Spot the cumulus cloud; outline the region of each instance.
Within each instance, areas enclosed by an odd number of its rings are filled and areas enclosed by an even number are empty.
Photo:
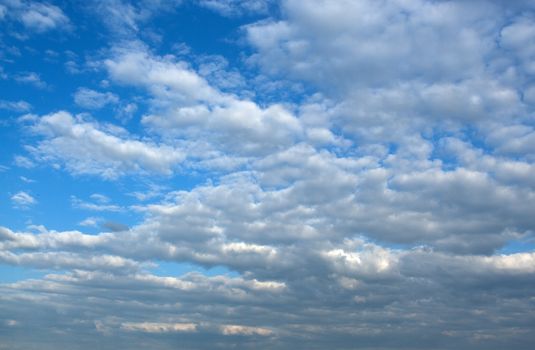
[[[61,29],[68,29],[71,27],[71,23],[69,19],[61,9],[53,4],[33,1],[5,1],[0,7],[0,19],[6,19],[21,23],[28,31],[41,34],[52,30]]]
[[[179,164],[184,158],[183,152],[170,146],[164,145],[158,145],[152,142],[135,139],[124,130],[116,127],[110,127],[78,118],[67,112],[61,111],[40,117],[31,128],[37,135],[42,135],[44,139],[36,146],[31,148],[31,152],[39,159],[51,162],[59,162],[74,174],[92,174],[101,176],[108,179],[113,179],[128,173],[139,172],[152,172],[160,174],[171,174],[173,168]]]
[[[51,4],[30,2],[25,5],[23,10],[20,14],[20,20],[27,28],[40,33],[53,29],[64,27],[69,24],[69,20],[60,8]]]
[[[191,139],[201,140],[210,144],[216,149],[220,149],[241,155],[254,155],[264,153],[290,145],[301,134],[301,126],[298,119],[283,106],[277,104],[262,108],[252,101],[239,99],[235,96],[223,93],[211,85],[201,76],[190,68],[186,62],[178,61],[172,56],[160,57],[153,55],[144,48],[136,46],[127,48],[118,49],[115,55],[104,62],[111,78],[119,83],[144,87],[154,96],[154,113],[143,116],[142,123],[156,132],[174,137],[187,137]]]
[[[25,84],[29,84],[42,89],[47,87],[47,84],[41,79],[40,75],[34,72],[24,72],[26,73],[21,73],[15,76],[14,77],[14,78],[17,82]]]
[[[535,200],[532,64],[533,5],[528,2],[480,1],[284,1],[278,16],[244,26],[245,41],[255,51],[246,59],[249,71],[240,78],[255,74],[255,68],[278,89],[294,82],[306,86],[295,99],[261,103],[262,97],[231,92],[243,82],[224,86],[213,73],[214,66],[196,67],[179,57],[155,52],[131,37],[165,5],[157,1],[145,11],[142,5],[118,1],[99,5],[113,15],[106,24],[126,28],[121,37],[95,66],[103,70],[111,85],[146,92],[137,137],[129,130],[64,111],[19,118],[37,138],[25,148],[37,162],[56,164],[72,173],[118,180],[112,185],[139,201],[130,207],[99,188],[70,198],[74,209],[131,215],[135,220],[122,224],[119,219],[89,217],[78,224],[83,227],[99,227],[94,234],[31,228],[35,233],[0,227],[0,259],[4,264],[46,270],[46,275],[0,284],[0,322],[30,328],[36,338],[89,347],[168,348],[180,343],[184,348],[307,349],[345,348],[382,349],[496,349],[509,348],[530,349],[535,340],[533,306],[535,264],[533,211]],[[115,94],[80,89],[90,109],[121,103]],[[200,3],[230,17],[242,13],[245,1],[204,1]],[[201,182],[184,185],[176,170],[201,172]],[[10,198],[21,206],[30,206],[36,201],[25,191]],[[144,183],[149,175],[168,175],[166,183]],[[13,331],[6,336],[8,346],[21,340]],[[144,192],[123,178],[141,180]],[[68,334],[49,330],[69,328]],[[37,311],[51,317],[32,317]]]
[[[274,22],[264,22],[248,27],[247,32],[250,42],[257,47],[259,54],[252,57],[270,72],[284,71],[298,77],[316,82],[323,87],[334,89],[345,89],[352,86],[379,86],[395,83],[399,80],[410,79],[416,75],[436,81],[449,81],[480,73],[483,57],[493,46],[493,31],[498,27],[489,19],[500,10],[493,4],[485,6],[478,2],[456,2],[398,1],[382,4],[372,1],[343,1],[339,2],[319,1],[303,4],[297,1],[288,0],[281,3],[288,19]],[[293,62],[289,66],[282,62]]]

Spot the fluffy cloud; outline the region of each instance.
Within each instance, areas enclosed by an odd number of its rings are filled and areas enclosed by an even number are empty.
[[[499,8],[493,4],[484,5],[479,2],[468,2],[393,1],[387,4],[370,1],[343,1],[339,2],[317,1],[304,4],[297,1],[282,1],[287,20],[255,24],[247,28],[248,39],[260,52],[252,58],[270,72],[286,73],[315,82],[323,88],[342,90],[356,86],[376,87],[396,83],[400,80],[412,79],[417,76],[421,79],[431,79],[436,82],[458,80],[481,73],[485,55],[492,49],[498,25],[491,19],[499,13]]]
[[[85,235],[74,232],[44,232],[36,236],[2,229],[0,233],[3,249],[19,250],[17,263],[33,265],[38,259],[49,268],[77,267],[85,259],[86,266],[65,274],[49,274],[41,279],[22,281],[2,286],[2,304],[10,319],[40,330],[45,321],[49,326],[58,327],[72,319],[82,307],[91,310],[89,319],[72,326],[80,334],[76,341],[90,342],[99,333],[121,339],[126,331],[131,336],[140,333],[159,335],[188,334],[200,336],[183,340],[203,347],[219,337],[254,337],[256,348],[286,348],[294,342],[321,347],[333,341],[324,337],[334,334],[343,344],[361,341],[389,346],[384,337],[397,339],[408,334],[415,340],[406,343],[417,348],[431,336],[453,348],[470,344],[470,348],[486,348],[497,341],[494,334],[500,334],[498,344],[506,344],[514,338],[529,343],[531,318],[520,311],[529,304],[534,258],[532,253],[489,256],[443,254],[421,248],[405,251],[386,248],[357,239],[345,241],[324,250],[326,244],[288,247],[283,249],[298,249],[295,255],[302,259],[279,259],[259,265],[256,270],[249,270],[247,278],[223,276],[211,277],[192,272],[178,277],[152,275],[124,263],[132,260],[95,253],[114,246],[133,256],[151,251],[160,254],[148,247],[156,241],[143,239],[145,248],[135,248],[137,242],[116,234]],[[79,250],[78,245],[95,251],[90,255],[61,255],[53,258],[58,265],[45,264],[49,256],[42,253],[20,253],[21,249]],[[60,307],[66,311],[51,319],[26,318],[23,302],[40,311]],[[258,280],[252,276],[274,274],[286,280],[281,282],[266,279]],[[278,273],[281,263],[289,264],[288,269],[297,271],[294,275]],[[102,345],[112,345],[111,338],[99,338]],[[80,296],[88,296],[88,302],[80,305]],[[518,330],[512,334],[508,331],[511,326]],[[152,338],[157,343],[167,338]],[[232,259],[241,259],[236,251]],[[76,339],[61,338],[68,343]],[[385,321],[393,326],[384,327]],[[326,326],[324,316],[330,320]]]
[[[114,57],[105,61],[105,65],[112,79],[123,84],[145,87],[153,97],[153,113],[143,117],[142,123],[156,132],[173,137],[185,137],[206,142],[216,149],[247,156],[267,153],[290,145],[299,138],[302,131],[299,120],[283,106],[277,104],[262,108],[252,101],[239,99],[235,96],[221,92],[188,66],[186,62],[178,61],[172,56],[160,57],[152,55],[145,48],[135,46],[126,48],[118,49]]]
[[[93,174],[112,179],[127,173],[138,172],[152,172],[162,174],[170,174],[173,168],[179,164],[185,157],[181,151],[172,147],[134,139],[123,129],[85,121],[83,119],[74,117],[67,112],[61,111],[37,119],[31,128],[35,133],[45,138],[38,145],[29,149],[38,159],[62,163],[67,169],[75,174]]]
[[[130,226],[90,216],[80,226],[101,226],[103,232],[55,231],[40,227],[37,233],[0,228],[0,262],[22,268],[43,269],[38,277],[0,284],[0,323],[11,327],[2,340],[7,346],[33,348],[36,341],[22,337],[11,329],[32,329],[35,339],[51,339],[39,348],[55,348],[55,343],[92,348],[167,349],[179,343],[183,348],[306,349],[345,348],[477,349],[530,348],[535,341],[533,307],[535,205],[532,59],[533,21],[530,2],[476,1],[287,1],[281,2],[280,18],[270,18],[243,27],[247,41],[255,51],[245,62],[250,69],[239,84],[220,84],[212,73],[225,66],[197,67],[176,56],[158,53],[132,38],[164,5],[157,1],[141,5],[115,1],[99,7],[110,15],[108,26],[126,28],[112,44],[104,59],[92,62],[109,78],[109,94],[78,89],[90,109],[118,102],[112,89],[118,86],[147,93],[136,135],[126,129],[64,111],[20,118],[37,139],[26,148],[36,161],[56,164],[75,174],[88,174],[118,181],[110,184],[140,201],[134,205],[115,204],[98,189],[71,197],[76,209],[138,215]],[[293,99],[264,102],[252,93],[239,94],[231,90],[264,79],[271,80],[276,90],[294,83],[307,87]],[[200,4],[232,17],[243,10],[244,2],[204,1]],[[127,174],[152,184],[152,175],[168,175],[169,182],[152,185],[144,192],[121,180]],[[201,183],[183,185],[175,172],[181,169],[203,173]],[[12,196],[30,205],[26,191]],[[257,67],[262,76],[247,80]]]
[[[56,6],[48,4],[30,2],[25,6],[23,11],[20,14],[20,20],[24,25],[26,27],[37,32],[44,32],[49,30],[67,26],[69,24],[69,20],[60,8]]]
[[[45,33],[45,32],[57,29],[68,29],[71,25],[69,18],[65,14],[60,7],[50,4],[31,1],[4,1],[2,5],[0,5],[0,19],[8,18],[7,19],[19,22],[29,31],[37,33]]]
[[[25,84],[29,84],[42,89],[47,87],[46,81],[45,83],[38,74],[34,72],[26,72],[16,75],[14,78],[17,82]]]

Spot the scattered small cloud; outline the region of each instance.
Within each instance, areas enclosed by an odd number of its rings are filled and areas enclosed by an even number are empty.
[[[108,105],[113,105],[119,103],[119,97],[111,92],[100,92],[86,88],[79,88],[74,95],[74,99],[75,103],[81,107],[89,109],[100,109]]]
[[[86,227],[98,227],[99,222],[103,219],[96,217],[88,217],[79,223],[78,225]]]
[[[27,29],[39,33],[43,33],[50,30],[61,28],[69,28],[70,22],[68,18],[59,7],[50,4],[33,2],[21,2],[19,7],[14,9],[19,11],[20,20]]]
[[[80,199],[75,196],[71,196],[71,203],[74,208],[82,209],[86,210],[102,212],[107,212],[105,211],[114,212],[119,212],[125,209],[120,206],[112,204],[106,204],[107,202],[103,203],[99,201],[96,202],[98,203],[84,201]]]
[[[24,73],[20,73],[16,75],[13,77],[15,81],[19,82],[19,83],[32,85],[38,88],[43,89],[47,87],[48,86],[46,82],[45,82],[41,79],[40,75],[34,72],[26,72]]]
[[[22,100],[16,101],[14,101],[0,100],[0,109],[2,109],[17,112],[28,112],[33,107],[27,102]]]
[[[235,325],[225,325],[220,327],[222,334],[227,335],[237,335],[250,336],[254,335],[265,336],[269,336],[273,334],[272,330],[266,328]]]
[[[21,209],[27,209],[31,206],[36,204],[37,200],[29,194],[27,192],[21,191],[15,194],[11,197],[14,207]]]
[[[271,0],[198,0],[199,5],[218,13],[223,16],[231,17],[250,15],[268,14],[270,6],[274,2]]]
[[[109,197],[106,196],[102,194],[96,193],[90,195],[90,198],[95,201],[102,204],[107,203],[111,202],[110,201]]]
[[[14,164],[19,167],[23,168],[30,169],[35,167],[35,163],[30,159],[24,156],[21,156],[19,155],[14,157]]]
[[[36,181],[32,179],[30,179],[24,176],[20,176],[21,181],[22,181],[26,183],[35,183]]]

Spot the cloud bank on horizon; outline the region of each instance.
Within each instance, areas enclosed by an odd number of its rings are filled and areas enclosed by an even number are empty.
[[[77,3],[0,0],[0,145],[0,184],[4,189],[0,203],[0,349],[189,349],[531,349],[535,341],[535,7],[532,1],[328,0],[251,0],[114,1]]]

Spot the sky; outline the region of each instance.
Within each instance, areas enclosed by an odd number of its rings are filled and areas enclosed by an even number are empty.
[[[0,349],[18,350],[87,349],[316,349],[411,350],[531,349],[535,341],[535,7],[534,1],[356,0],[156,0],[62,1],[0,0]]]

